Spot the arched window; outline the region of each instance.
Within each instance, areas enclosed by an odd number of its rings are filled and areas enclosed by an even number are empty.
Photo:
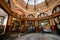
[[[34,15],[31,14],[26,17],[30,18],[35,18]]]
[[[46,13],[42,13],[38,15],[38,18],[48,16],[48,14]]]
[[[56,6],[52,11],[52,13],[54,13],[60,11],[60,5]]]

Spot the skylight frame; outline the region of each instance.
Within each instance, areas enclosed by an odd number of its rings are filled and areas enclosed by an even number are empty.
[[[34,1],[29,0],[29,3],[28,0],[22,0],[27,4],[28,1],[28,5],[34,5],[35,7]],[[39,4],[45,2],[45,0],[37,0],[36,3],[37,6]]]

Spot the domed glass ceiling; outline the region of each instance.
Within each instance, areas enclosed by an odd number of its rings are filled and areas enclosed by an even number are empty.
[[[28,2],[29,5],[37,5],[45,1],[46,0],[22,0],[27,4]],[[34,3],[35,3],[36,4],[34,4]]]

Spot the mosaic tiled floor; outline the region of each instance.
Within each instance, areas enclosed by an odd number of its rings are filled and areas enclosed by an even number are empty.
[[[23,36],[20,36],[19,34],[18,38],[14,39],[17,40],[60,40],[60,36],[48,34],[45,34],[36,33],[32,34],[27,34]]]

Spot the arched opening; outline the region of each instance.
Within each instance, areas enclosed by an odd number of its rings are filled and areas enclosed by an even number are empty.
[[[37,30],[47,32],[51,32],[50,23],[48,19],[44,20],[38,20],[38,27],[39,29]],[[39,14],[38,17],[39,18],[44,17],[49,15],[45,13],[41,13],[43,14]]]
[[[33,20],[27,20],[27,32],[34,32],[35,26],[35,21]],[[28,18],[36,18],[31,14],[26,17]]]
[[[60,5],[57,5],[54,9],[53,7],[52,13],[56,13],[56,12],[60,11]]]

